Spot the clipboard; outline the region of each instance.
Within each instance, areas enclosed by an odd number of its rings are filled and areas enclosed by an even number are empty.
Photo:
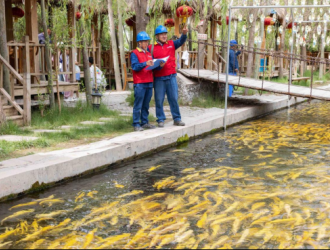
[[[148,70],[153,70],[159,67],[161,62],[165,62],[166,63],[169,58],[169,55],[168,57],[159,59],[155,59],[153,60],[154,64],[153,66],[149,66],[145,69]]]

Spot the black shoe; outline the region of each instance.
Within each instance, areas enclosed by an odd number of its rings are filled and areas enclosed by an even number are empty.
[[[181,121],[174,121],[174,125],[177,126],[185,126],[185,123]]]
[[[134,131],[137,132],[141,131],[141,132],[145,130],[141,127],[134,127]]]
[[[157,127],[153,125],[152,125],[148,123],[149,124],[145,124],[141,127],[144,129],[154,129]]]

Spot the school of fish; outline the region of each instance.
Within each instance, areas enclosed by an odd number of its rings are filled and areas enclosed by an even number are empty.
[[[156,180],[153,184],[154,193],[139,190],[123,193],[115,199],[103,204],[97,203],[98,191],[81,192],[71,201],[75,206],[71,209],[56,209],[68,201],[52,196],[11,207],[12,214],[2,219],[0,229],[0,249],[16,248],[39,249],[60,249],[159,248],[194,249],[277,248],[281,249],[296,248],[310,248],[325,249],[330,247],[330,189],[330,171],[329,167],[330,157],[330,125],[312,122],[296,123],[291,121],[259,120],[241,125],[229,132],[213,135],[213,141],[223,141],[230,152],[213,160],[217,167],[188,168],[181,170],[180,174]],[[293,113],[297,116],[312,116],[317,109],[325,115],[330,113],[329,104],[320,103]],[[144,170],[148,174],[162,170],[167,165],[163,164]],[[113,183],[114,188],[121,190],[126,186],[119,181]],[[244,157],[239,161],[231,156],[243,153]],[[185,149],[172,151],[173,154],[185,154]],[[291,153],[284,154],[289,148]],[[79,211],[80,216],[75,215]]]

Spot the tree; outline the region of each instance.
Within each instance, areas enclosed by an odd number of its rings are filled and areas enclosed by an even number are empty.
[[[122,82],[125,82],[125,77],[123,64],[127,65],[126,64],[124,47],[124,43],[123,32],[124,34],[123,28],[123,24],[121,12],[121,1],[119,0],[117,0],[117,7],[118,13],[117,11],[118,17],[118,32],[120,56],[121,65],[120,66],[122,70]]]
[[[0,33],[2,34],[0,37],[0,53],[3,58],[8,62],[9,62],[9,55],[7,45],[6,27],[5,12],[5,1],[0,1]],[[8,69],[4,66],[3,67],[3,78],[4,88],[9,94],[11,93],[10,84],[10,80],[9,73]]]
[[[113,60],[115,73],[116,89],[117,91],[121,91],[122,89],[122,85],[120,75],[119,63],[118,56],[118,52],[116,39],[115,28],[113,11],[112,6],[112,0],[108,0],[108,9],[109,27],[109,31],[111,36],[111,40],[113,56]]]
[[[146,28],[149,21],[149,17],[146,15],[148,3],[148,0],[134,0],[134,6],[136,17],[136,32],[138,33],[142,31],[146,31]]]
[[[217,1],[210,0],[206,0],[205,2],[202,0],[192,0],[191,5],[190,5],[198,16],[201,21],[200,25],[198,25],[197,29],[198,33],[205,34],[208,27],[208,21],[214,14],[214,7],[221,1],[215,0]],[[199,44],[198,49],[199,58],[198,63],[198,67],[201,69],[205,68],[204,67],[204,63],[205,55],[204,50],[205,52],[205,44]],[[222,6],[222,14],[226,13],[227,9],[226,6]],[[226,22],[226,20],[223,21]],[[224,16],[226,15],[221,15]]]
[[[46,0],[41,0],[41,5],[42,23],[43,29],[46,42],[45,47],[45,58],[47,66],[48,76],[48,89],[50,98],[50,107],[51,109],[55,108],[55,99],[53,87],[53,77],[51,60],[50,55],[50,50],[49,43],[50,39],[49,38],[47,25],[46,20],[45,1]]]

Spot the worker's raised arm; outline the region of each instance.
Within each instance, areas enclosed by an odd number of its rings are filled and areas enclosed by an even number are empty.
[[[175,50],[176,49],[180,48],[186,41],[187,39],[187,37],[188,30],[185,26],[182,31],[182,35],[181,35],[180,39],[174,41]]]

